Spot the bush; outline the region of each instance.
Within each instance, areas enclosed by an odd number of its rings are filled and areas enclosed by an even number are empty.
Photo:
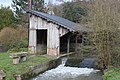
[[[0,43],[2,46],[6,51],[8,50],[16,47],[17,48],[26,48],[27,46],[27,31],[26,33],[27,30],[20,28],[15,29],[11,28],[7,28],[9,27],[2,29],[0,33]]]
[[[28,48],[14,48],[10,49],[7,51],[8,53],[21,52],[27,52],[28,50]]]
[[[105,72],[103,76],[103,80],[120,80],[120,68],[114,68],[112,69],[111,69]]]
[[[84,46],[81,48],[81,52],[84,54],[93,54],[95,51],[95,47],[93,46]]]
[[[28,41],[26,40],[20,40],[18,41],[13,41],[10,45],[10,50],[9,48],[8,53],[19,52],[27,52],[28,51],[27,47],[28,45]]]
[[[118,67],[120,66],[120,47],[115,47],[113,51],[114,51],[112,55],[112,64],[113,66]]]
[[[26,40],[17,40],[19,41],[15,41],[11,42],[9,49],[10,48],[11,49],[16,48],[20,49],[18,48],[27,48],[28,44],[28,41]]]

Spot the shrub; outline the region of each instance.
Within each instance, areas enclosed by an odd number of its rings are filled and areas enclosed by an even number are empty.
[[[118,67],[120,66],[120,47],[116,47],[115,46],[114,51],[112,55],[112,62],[113,66]]]
[[[83,46],[81,49],[81,51],[85,54],[89,53],[93,53],[95,51],[95,47],[91,46]]]
[[[20,49],[18,48],[27,48],[28,44],[27,40],[19,40],[11,42],[9,49],[10,48],[11,49],[16,48]]]
[[[22,48],[27,47],[27,33],[25,29],[19,28],[16,29],[10,28],[7,27],[7,28],[2,29],[0,33],[0,43],[2,46],[6,51],[13,48],[17,47],[18,48]]]
[[[110,69],[104,72],[103,79],[104,80],[120,80],[120,68],[112,68],[114,69]]]
[[[7,51],[8,53],[21,52],[27,52],[28,50],[28,48],[14,48],[10,49]]]
[[[28,41],[26,40],[19,40],[17,41],[13,41],[10,45],[10,50],[9,48],[8,53],[19,52],[27,52],[28,51],[27,47],[28,45]]]
[[[93,37],[93,41],[95,45],[97,54],[98,54],[97,62],[98,62],[100,69],[104,69],[103,70],[109,67],[110,66],[111,66],[112,59],[113,55],[112,57],[114,47],[118,46],[116,44],[117,41],[116,40],[118,36],[117,33],[118,35],[118,29],[120,25],[119,21],[120,21],[118,10],[119,12],[119,2],[118,0],[112,1],[114,0],[94,0],[94,2],[92,4],[91,8],[91,12],[89,14],[89,20],[88,25],[92,28],[93,32],[92,33]]]

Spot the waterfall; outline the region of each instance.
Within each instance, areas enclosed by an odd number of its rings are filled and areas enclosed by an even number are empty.
[[[65,57],[63,58],[61,58],[61,64],[57,67],[61,67],[59,66],[64,67],[67,60],[67,58]]]

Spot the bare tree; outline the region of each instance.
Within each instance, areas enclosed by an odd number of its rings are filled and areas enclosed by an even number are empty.
[[[94,44],[95,44],[98,55],[98,63],[100,68],[103,69],[108,68],[109,65],[111,65],[111,61],[114,47],[116,47],[115,43],[116,41],[118,29],[120,25],[120,21],[119,6],[119,2],[120,4],[119,0],[94,0],[93,2],[92,0],[91,12],[89,18],[90,16],[89,25],[93,30],[93,33],[92,33]]]

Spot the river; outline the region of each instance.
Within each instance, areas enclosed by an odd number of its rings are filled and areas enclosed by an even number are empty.
[[[96,70],[92,68],[85,68],[71,67],[66,67],[65,65],[67,58],[63,58],[62,60],[62,64],[60,64],[57,68],[49,70],[32,79],[29,80],[102,80],[102,75],[100,71],[101,70]]]

